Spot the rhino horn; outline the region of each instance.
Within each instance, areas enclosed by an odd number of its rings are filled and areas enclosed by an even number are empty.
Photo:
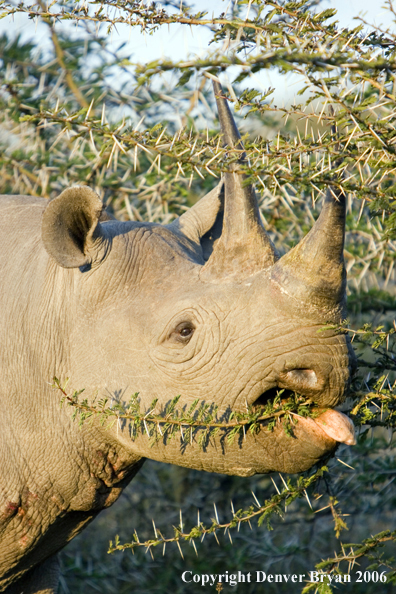
[[[331,313],[342,314],[344,306],[346,275],[343,256],[346,212],[346,196],[342,191],[336,192],[332,189],[328,189],[324,201],[321,213],[310,232],[291,250],[279,260],[271,270],[271,279],[279,284],[284,292],[302,304]]]
[[[202,270],[202,275],[217,278],[226,277],[241,277],[250,275],[272,266],[277,259],[276,252],[262,225],[258,204],[253,186],[244,184],[245,176],[241,172],[241,165],[247,161],[242,141],[221,86],[219,82],[213,81],[214,89],[223,139],[223,144],[240,153],[237,161],[231,164],[228,171],[224,175],[224,185],[225,189],[223,226],[221,236],[215,245],[213,252]]]

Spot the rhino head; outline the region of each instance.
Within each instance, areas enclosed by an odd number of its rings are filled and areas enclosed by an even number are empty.
[[[344,399],[355,360],[348,337],[329,329],[320,331],[328,322],[339,323],[345,316],[345,271],[343,259],[345,216],[345,197],[328,191],[319,218],[305,238],[280,259],[263,227],[253,186],[245,184],[239,165],[246,159],[239,134],[220,85],[214,84],[224,144],[239,151],[239,157],[224,175],[221,184],[170,225],[102,220],[102,201],[87,187],[69,188],[49,204],[43,215],[42,237],[45,248],[55,262],[54,266],[72,278],[73,296],[59,314],[79,321],[68,328],[68,354],[62,367],[77,389],[83,387],[125,402],[136,391],[147,408],[156,396],[158,412],[177,395],[181,396],[179,403],[187,406],[196,399],[218,406],[220,413],[229,410],[246,411],[246,407],[261,404],[274,395],[275,388],[295,391],[310,398],[322,413],[316,420],[296,417],[292,436],[287,435],[279,422],[272,431],[262,430],[230,445],[214,437],[203,451],[194,440],[184,445],[177,439],[151,447],[144,432],[132,441],[126,428],[117,430],[117,439],[139,456],[204,470],[244,476],[274,471],[297,472],[306,470],[341,442],[354,443],[353,427],[347,417],[334,410]]]

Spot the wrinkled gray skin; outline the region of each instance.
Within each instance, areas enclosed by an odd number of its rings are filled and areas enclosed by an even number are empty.
[[[132,393],[139,392],[144,407],[158,396],[158,413],[174,396],[181,394],[180,404],[190,404],[195,398],[219,405],[221,409],[246,410],[246,405],[265,400],[265,391],[277,387],[295,390],[313,398],[320,407],[334,407],[343,401],[354,359],[346,336],[317,330],[329,320],[337,322],[343,317],[345,278],[343,263],[344,198],[327,195],[320,217],[311,232],[297,247],[279,260],[261,224],[253,188],[243,187],[237,161],[219,186],[174,223],[166,226],[104,219],[100,200],[88,187],[69,188],[52,202],[25,196],[3,196],[0,200],[1,275],[0,304],[1,383],[0,458],[1,485],[0,498],[0,591],[35,594],[56,592],[58,580],[56,553],[104,508],[112,504],[140,467],[146,457],[191,468],[243,476],[274,471],[299,472],[309,468],[337,444],[311,420],[300,419],[294,427],[294,437],[288,437],[280,426],[228,446],[216,439],[202,452],[195,442],[182,448],[178,440],[150,448],[145,434],[132,442],[125,427],[109,429],[72,422],[69,407],[59,408],[60,394],[49,387],[53,376],[72,378],[68,389],[86,388],[86,395],[101,394],[126,402]],[[220,119],[225,143],[243,149],[220,86],[215,85]]]

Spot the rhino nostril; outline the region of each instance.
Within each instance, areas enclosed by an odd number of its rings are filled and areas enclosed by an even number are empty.
[[[285,378],[293,382],[293,384],[297,384],[297,385],[313,387],[317,386],[318,380],[316,373],[311,369],[306,369],[293,369],[287,372]]]

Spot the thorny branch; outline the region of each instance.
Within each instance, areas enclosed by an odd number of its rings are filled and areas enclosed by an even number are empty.
[[[280,506],[283,502],[286,507],[298,498],[306,496],[306,490],[320,478],[327,469],[324,465],[310,476],[306,478],[299,477],[294,486],[289,480],[284,489],[276,494],[261,506],[255,497],[255,503],[246,510],[241,509],[235,512],[233,505],[231,504],[232,517],[230,521],[221,524],[215,505],[215,515],[210,526],[205,526],[201,521],[198,513],[197,524],[188,532],[184,531],[182,517],[180,515],[180,525],[174,528],[174,537],[165,537],[153,523],[155,538],[141,542],[135,530],[133,542],[121,544],[117,536],[114,544],[110,540],[108,553],[128,549],[134,550],[139,547],[145,547],[147,552],[152,553],[151,549],[162,544],[164,555],[166,544],[178,543],[180,554],[184,557],[179,543],[185,541],[193,544],[196,552],[194,540],[198,539],[202,542],[206,535],[213,534],[217,540],[216,532],[223,530],[232,544],[232,537],[230,531],[235,528],[239,529],[242,524],[246,523],[250,525],[250,521],[257,518],[259,527],[265,520],[268,527],[271,515],[275,514],[282,516],[283,512]]]
[[[74,408],[74,418],[78,418],[81,425],[89,419],[97,418],[102,425],[108,420],[127,419],[130,423],[130,434],[133,440],[141,432],[146,433],[153,444],[160,440],[169,439],[178,434],[183,442],[189,443],[198,433],[198,443],[202,448],[208,439],[217,435],[222,429],[229,444],[239,435],[244,435],[247,429],[253,434],[264,428],[269,431],[273,429],[277,419],[284,417],[283,426],[286,433],[291,434],[293,425],[298,421],[298,417],[317,416],[318,412],[311,409],[312,401],[296,394],[288,398],[282,398],[284,391],[280,389],[276,397],[263,406],[247,406],[247,412],[229,411],[218,417],[218,407],[196,400],[190,406],[176,409],[180,396],[176,397],[166,405],[162,414],[154,414],[158,399],[152,402],[147,410],[142,411],[138,393],[134,394],[126,405],[121,403],[109,404],[108,399],[102,399],[96,404],[89,403],[88,399],[78,400],[83,390],[76,391],[70,396],[66,390],[67,380],[63,386],[55,376],[53,387],[61,391],[63,395],[61,402],[65,402]]]

